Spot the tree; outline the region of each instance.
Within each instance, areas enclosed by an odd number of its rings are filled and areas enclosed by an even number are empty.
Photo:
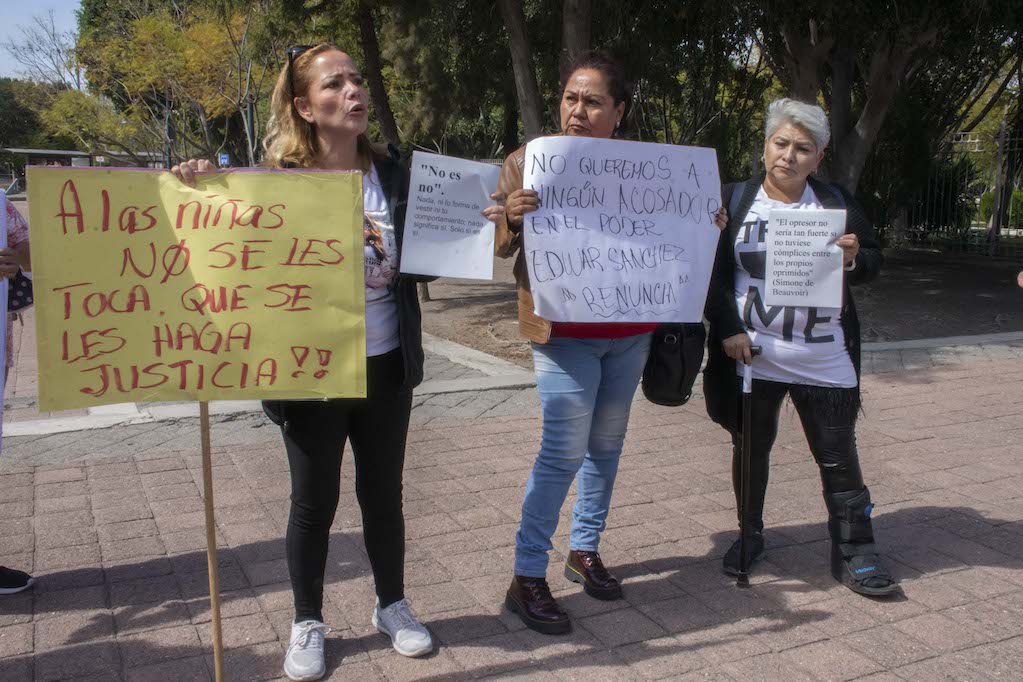
[[[382,62],[377,37],[374,15],[369,0],[359,0],[358,13],[361,43],[366,63],[371,95],[377,119],[380,125],[382,133],[388,142],[396,147],[400,146],[400,137],[384,82]]]
[[[998,0],[985,0],[973,4],[912,0],[894,6],[887,0],[866,0],[856,3],[805,2],[795,5],[779,5],[761,0],[746,7],[754,18],[755,35],[772,68],[794,98],[814,102],[824,93],[831,112],[832,142],[831,178],[855,192],[867,158],[872,150],[888,114],[902,88],[941,48],[992,41],[988,28],[1010,9]]]
[[[88,67],[87,75],[93,90],[106,96],[118,110],[128,113],[154,137],[162,137],[175,158],[194,156],[213,158],[218,151],[229,150],[232,156],[254,166],[259,148],[259,121],[268,107],[269,97],[283,51],[292,34],[282,28],[278,4],[272,0],[245,3],[217,2],[197,2],[186,6],[169,3],[155,9],[142,8],[143,0],[129,1],[115,7],[97,2],[84,3],[81,17],[82,35],[77,50]]]
[[[561,56],[563,64],[569,64],[581,54],[590,50],[592,23],[591,0],[563,0],[562,11],[562,45]]]
[[[377,14],[383,52],[387,66],[384,71],[396,120],[406,146],[439,152],[481,158],[492,158],[517,148],[519,121],[510,57],[503,39],[503,23],[495,5],[468,0],[393,0]]]
[[[521,0],[498,0],[498,5],[507,31],[519,107],[527,140],[539,136],[542,132],[542,103],[534,69],[532,55],[526,31],[526,22]]]
[[[10,39],[2,46],[22,68],[23,76],[28,80],[44,83],[67,89],[82,89],[84,82],[82,65],[78,61],[75,50],[77,39],[76,32],[61,32],[56,26],[54,10],[50,9],[45,16],[35,16],[29,26],[18,26],[19,39]]]
[[[19,147],[32,145],[34,140],[39,136],[42,126],[34,109],[27,105],[21,96],[19,85],[28,84],[9,78],[0,78],[0,147]]]
[[[42,113],[42,119],[50,133],[74,139],[79,148],[95,153],[113,150],[123,152],[138,166],[147,166],[149,159],[145,153],[154,154],[158,152],[162,139],[153,135],[140,120],[137,113],[127,115],[117,111],[110,101],[78,90],[63,90],[55,96],[50,107]]]

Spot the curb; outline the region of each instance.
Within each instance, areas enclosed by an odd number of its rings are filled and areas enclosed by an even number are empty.
[[[63,417],[15,422],[4,425],[3,432],[4,437],[42,436],[60,433],[103,429],[193,418],[197,418],[199,414],[198,404],[194,402],[157,403],[143,408],[135,402],[90,408],[87,416]],[[487,376],[464,379],[424,381],[415,391],[415,395],[424,396],[464,392],[529,388],[535,386],[535,377],[532,373],[512,363],[460,344],[423,333],[424,350],[480,372]],[[233,401],[213,401],[209,403],[211,416],[262,412],[259,400],[237,400]]]
[[[465,379],[424,381],[414,392],[419,396],[438,395],[450,393],[529,388],[536,386],[534,374],[510,362],[454,342],[423,333],[424,349],[457,364],[477,370],[487,376]],[[59,433],[102,429],[198,417],[198,403],[164,403],[142,408],[132,403],[90,408],[88,416],[82,416],[33,420],[6,424],[3,429],[5,437],[41,436]],[[952,347],[1023,343],[1023,331],[995,334],[949,337],[892,342],[863,343],[862,348],[863,353],[892,352],[907,350],[922,350]],[[260,401],[210,401],[210,411],[212,416],[261,412]]]
[[[884,342],[862,343],[862,352],[875,352],[905,350],[922,350],[956,346],[966,346],[1000,344],[1023,342],[1023,332],[1008,332],[1001,333],[978,335],[946,337],[890,342]]]

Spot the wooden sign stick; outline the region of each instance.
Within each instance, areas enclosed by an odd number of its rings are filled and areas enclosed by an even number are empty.
[[[215,673],[216,682],[224,682],[224,664],[220,605],[219,582],[214,508],[209,409],[208,402],[202,400],[199,404],[200,410],[200,423],[202,450],[202,460],[208,567]]]

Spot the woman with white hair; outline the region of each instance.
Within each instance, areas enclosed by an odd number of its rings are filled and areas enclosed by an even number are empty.
[[[855,442],[855,423],[860,404],[860,328],[849,285],[872,281],[878,274],[883,260],[872,226],[855,200],[843,188],[813,179],[829,139],[829,123],[821,107],[783,98],[769,105],[764,148],[764,175],[725,187],[723,200],[731,219],[720,240],[705,313],[710,323],[708,366],[705,373],[705,392],[709,416],[731,432],[733,439],[733,485],[738,502],[740,494],[740,380],[744,365],[752,362],[751,347],[757,345],[763,350],[753,365],[750,501],[746,514],[748,556],[752,563],[764,556],[763,510],[768,478],[770,452],[776,436],[781,406],[786,395],[792,399],[812,453],[819,466],[828,510],[832,575],[855,592],[873,596],[891,594],[898,586],[883,566],[874,543],[870,515],[873,505],[861,474]],[[842,308],[765,306],[766,237],[772,209],[847,209],[846,234],[836,241],[844,256],[844,292]],[[735,575],[739,569],[739,540],[724,555],[724,572]]]

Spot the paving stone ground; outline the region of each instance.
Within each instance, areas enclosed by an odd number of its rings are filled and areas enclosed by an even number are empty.
[[[834,583],[828,575],[825,512],[816,471],[790,406],[785,408],[767,498],[768,553],[749,591],[739,591],[717,568],[735,527],[727,434],[707,419],[700,399],[676,410],[636,401],[601,553],[625,583],[623,601],[594,601],[561,576],[571,507],[565,505],[548,580],[575,620],[572,635],[546,638],[526,630],[500,607],[508,581],[523,487],[537,449],[540,425],[535,390],[486,391],[418,397],[410,437],[405,488],[408,596],[439,642],[438,652],[422,661],[402,658],[370,624],[373,590],[361,537],[351,458],[346,461],[327,570],[325,616],[336,629],[327,641],[329,679],[448,680],[501,676],[512,679],[822,679],[849,680],[1020,679],[1023,653],[1023,349],[1010,343],[993,350],[956,350],[940,362],[904,351],[869,357],[858,438],[864,472],[876,502],[876,534],[905,593],[890,602],[863,598]],[[212,668],[198,434],[194,418],[136,426],[5,440],[0,468],[0,556],[5,564],[33,571],[39,582],[31,592],[0,598],[0,680],[210,680]],[[292,611],[283,539],[288,510],[289,478],[277,430],[256,413],[221,416],[213,428],[215,495],[228,679],[279,679]]]

